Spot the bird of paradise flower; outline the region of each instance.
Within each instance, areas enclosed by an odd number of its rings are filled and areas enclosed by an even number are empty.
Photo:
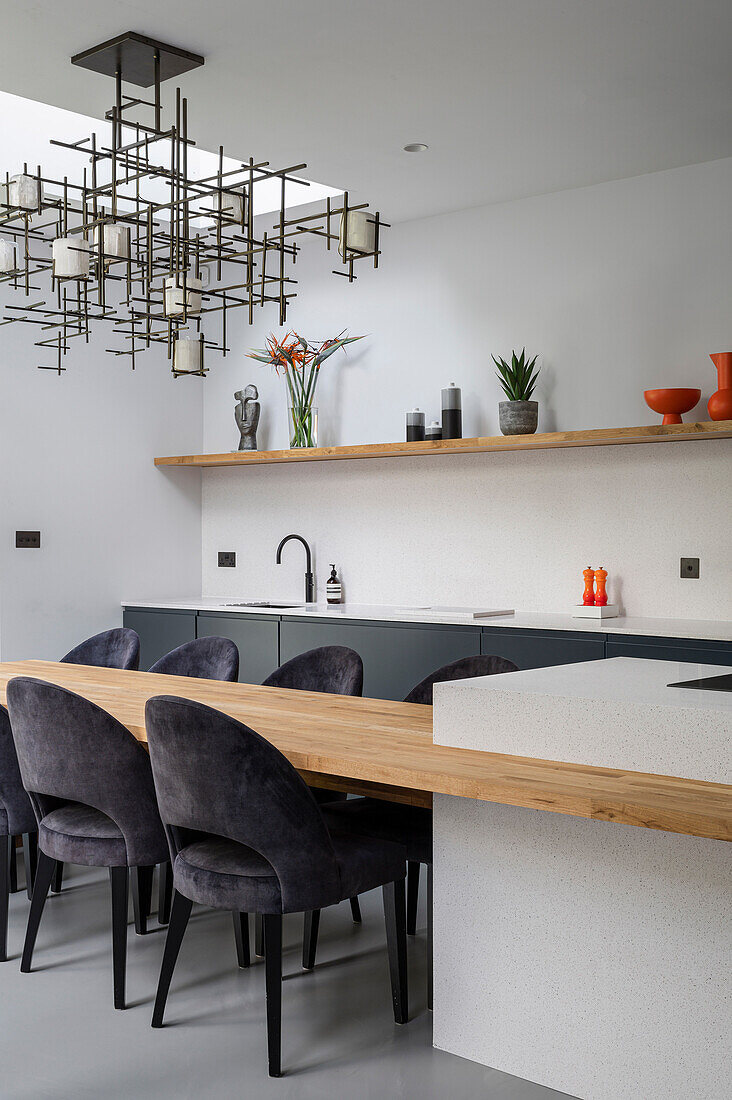
[[[279,342],[273,333],[266,339],[266,349],[253,349],[247,356],[259,362],[274,366],[278,375],[283,371],[287,385],[292,412],[292,428],[290,444],[293,448],[315,446],[313,415],[312,408],[320,367],[324,361],[337,351],[349,344],[365,337],[361,336],[352,337],[344,335],[345,330],[335,337],[318,343],[309,343],[294,331],[287,333]]]

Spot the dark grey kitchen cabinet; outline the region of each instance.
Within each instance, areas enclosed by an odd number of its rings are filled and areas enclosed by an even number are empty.
[[[667,638],[646,636],[620,635],[607,635],[606,657],[625,657],[644,658],[716,665],[732,665],[732,640],[728,643],[694,639]]]
[[[196,612],[186,610],[165,610],[130,607],[124,609],[123,618],[124,626],[135,629],[140,637],[140,669],[145,671],[164,654],[196,637]]]
[[[220,636],[230,639],[238,646],[240,658],[239,681],[243,683],[260,684],[278,665],[279,641],[278,634],[279,622],[276,616],[258,616],[247,613],[235,615],[215,612],[199,612],[197,622],[197,637]]]
[[[483,627],[480,650],[483,654],[501,656],[514,662],[520,670],[601,659],[605,657],[605,635],[584,632],[550,631],[546,632],[516,628]]]
[[[355,620],[332,621],[309,618],[283,618],[280,625],[280,659],[282,663],[306,650],[326,645],[338,645],[350,647],[360,654],[364,663],[364,697],[401,700],[422,679],[441,666],[464,657],[478,655],[480,651],[480,628],[420,624],[390,623]]]

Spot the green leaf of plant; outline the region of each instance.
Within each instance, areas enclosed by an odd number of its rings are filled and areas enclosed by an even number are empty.
[[[320,353],[319,354],[316,361],[318,365],[327,359],[331,355],[342,347],[342,342],[337,342],[332,345]]]

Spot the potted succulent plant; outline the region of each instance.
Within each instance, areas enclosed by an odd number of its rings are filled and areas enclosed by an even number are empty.
[[[510,366],[504,359],[491,356],[497,368],[497,376],[506,396],[507,400],[499,402],[499,425],[503,435],[531,434],[536,433],[538,418],[538,402],[531,399],[537,380],[540,368],[534,369],[538,356],[534,356],[532,360],[527,360],[524,347],[519,357],[513,350]]]

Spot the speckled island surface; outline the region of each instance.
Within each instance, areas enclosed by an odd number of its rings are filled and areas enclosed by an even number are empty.
[[[724,1095],[732,1074],[732,1007],[730,990],[732,845],[712,840],[437,794],[434,803],[434,1043],[439,1048],[587,1100],[716,1100]],[[668,687],[674,682],[729,673],[726,667],[619,658],[438,685],[435,692],[434,737],[436,743],[580,764],[729,783],[731,778],[732,693]]]

